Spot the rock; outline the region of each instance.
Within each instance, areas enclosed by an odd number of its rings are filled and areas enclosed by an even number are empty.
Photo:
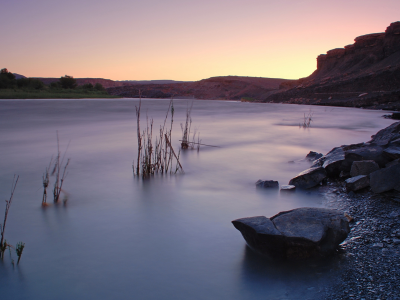
[[[371,160],[366,160],[364,161],[354,161],[352,164],[350,172],[350,175],[353,177],[360,175],[368,175],[373,172],[379,170],[379,166],[375,161]]]
[[[345,157],[345,152],[342,147],[338,147],[333,149],[325,156],[325,157],[323,165],[322,165],[325,169],[329,177],[338,177],[342,171],[347,172],[349,172],[351,167],[352,163],[355,159]],[[361,157],[360,159],[357,160],[361,160]]]
[[[400,120],[400,113],[396,112],[398,113],[393,112],[395,113],[392,113],[391,118],[396,120]]]
[[[294,192],[296,188],[296,186],[292,185],[282,185],[280,189],[280,192],[289,193]]]
[[[354,162],[355,161],[368,160],[372,160],[376,162],[380,167],[384,167],[386,163],[388,163],[390,160],[384,152],[384,148],[380,146],[374,145],[362,144],[361,146],[351,145],[352,149],[349,149],[345,151],[345,156],[346,160]]]
[[[390,145],[395,145],[399,146],[400,144],[400,138],[398,138],[390,141]]]
[[[388,191],[394,189],[400,191],[400,164],[396,164],[386,168],[381,169],[370,174],[370,184],[371,188],[374,193],[380,193]]]
[[[396,159],[386,164],[385,167],[389,167],[399,163],[400,161],[400,159]]]
[[[268,180],[262,181],[264,180],[258,180],[256,183],[256,187],[259,188],[271,188],[276,189],[274,188],[279,188],[279,184],[278,181]]]
[[[326,256],[332,254],[341,242],[344,241],[350,231],[348,220],[342,212],[333,209],[315,208],[300,208],[288,211],[281,212],[269,219],[263,216],[238,219],[231,222],[240,231],[250,248],[259,253],[273,257],[288,258],[305,258],[319,256]]]
[[[384,150],[384,153],[389,157],[394,160],[400,158],[400,147],[398,146],[393,146],[395,145],[391,146],[390,146]]]
[[[369,179],[367,175],[360,175],[353,177],[346,180],[346,188],[347,192],[353,191],[357,191],[361,189],[365,188],[369,186]]]
[[[323,155],[322,153],[318,153],[313,151],[311,151],[307,154],[306,159],[307,160],[311,162],[312,162],[324,156]]]
[[[400,138],[400,122],[396,122],[381,130],[376,134],[372,136],[372,138],[369,142],[376,145],[384,146],[388,145],[391,140],[396,140],[394,139]]]
[[[322,167],[316,167],[314,168],[310,168],[302,172],[295,177],[293,178],[289,181],[289,185],[293,185],[297,187],[297,188],[306,189],[311,188],[318,185],[319,184],[325,179],[327,175],[325,169]]]
[[[396,245],[400,244],[400,239],[394,238],[393,239],[393,243]]]
[[[341,172],[339,175],[339,178],[345,179],[351,177],[350,172],[342,171]]]

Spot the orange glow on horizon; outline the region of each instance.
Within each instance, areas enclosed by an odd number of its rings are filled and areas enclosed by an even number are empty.
[[[316,57],[326,51],[353,43],[354,38],[360,35],[376,32],[383,32],[390,23],[396,21],[400,7],[400,1],[389,0],[377,1],[366,0],[362,2],[338,0],[335,4],[310,0],[300,1],[282,1],[254,0],[244,1],[206,0],[200,3],[175,0],[161,2],[150,0],[145,2],[117,0],[112,3],[103,0],[82,2],[71,0],[69,4],[53,2],[49,0],[39,0],[34,3],[27,3],[23,9],[15,3],[5,3],[0,14],[0,22],[7,31],[2,33],[5,46],[0,50],[1,68],[7,67],[10,71],[30,77],[59,77],[67,74],[79,78],[89,77],[117,80],[146,80],[167,79],[193,81],[211,77],[231,75],[295,79],[308,76],[316,69]]]

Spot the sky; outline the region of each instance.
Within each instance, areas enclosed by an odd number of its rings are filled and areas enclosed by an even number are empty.
[[[393,22],[400,20],[400,0],[340,0],[332,1],[300,0],[89,0],[0,0],[0,68],[6,68],[11,72],[31,77],[58,77],[69,75],[78,78],[103,78],[115,80],[148,80],[167,79],[191,81],[217,76],[231,75],[294,79],[309,76],[316,68],[316,57],[332,49],[352,44],[356,36],[383,31]]]

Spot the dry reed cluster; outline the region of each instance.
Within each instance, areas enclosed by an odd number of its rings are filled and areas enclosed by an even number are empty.
[[[63,155],[61,152],[59,142],[58,130],[56,134],[57,136],[57,154],[51,174],[53,176],[55,176],[55,181],[53,191],[53,195],[54,203],[58,203],[61,193],[62,192],[66,193],[62,189],[63,184],[65,179],[68,174],[66,171],[70,161],[69,157],[62,168],[65,158],[69,145],[69,143]],[[53,157],[52,157],[49,164],[46,168],[45,172],[42,177],[43,181],[43,189],[44,187],[43,193],[42,204],[43,206],[47,205],[47,188],[49,184],[49,180],[51,167],[53,163]],[[67,197],[64,198],[64,204],[66,203]]]
[[[180,154],[180,149],[177,155],[171,144],[174,113],[173,101],[171,98],[163,125],[159,128],[159,135],[155,136],[155,141],[153,145],[153,119],[149,119],[146,115],[146,127],[142,132],[140,127],[141,105],[141,98],[138,106],[135,106],[136,110],[137,126],[137,132],[138,152],[136,164],[133,161],[133,169],[134,175],[139,176],[143,178],[147,178],[157,173],[164,174],[170,173],[174,174],[178,172],[184,172],[181,164],[179,160]],[[169,115],[170,115],[170,127],[166,128]]]
[[[191,105],[191,106],[187,108],[186,113],[186,120],[184,126],[181,122],[182,137],[181,144],[181,148],[184,149],[195,149],[195,144],[198,152],[200,149],[201,142],[200,138],[200,134],[196,132],[198,131],[195,129],[192,137],[192,141],[190,141],[191,128],[192,122],[191,113],[193,105],[193,101]],[[197,142],[195,142],[196,138],[196,134],[197,136]]]

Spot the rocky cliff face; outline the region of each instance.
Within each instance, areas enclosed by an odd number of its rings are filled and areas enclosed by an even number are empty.
[[[308,77],[300,79],[295,83],[295,87],[291,86],[281,93],[270,96],[266,101],[317,104],[355,106],[368,106],[378,108],[383,105],[387,107],[387,102],[400,102],[399,96],[400,90],[400,22],[394,22],[382,33],[367,34],[356,38],[354,44],[331,50],[317,57],[317,70]],[[395,108],[400,105],[395,104],[390,108]]]

